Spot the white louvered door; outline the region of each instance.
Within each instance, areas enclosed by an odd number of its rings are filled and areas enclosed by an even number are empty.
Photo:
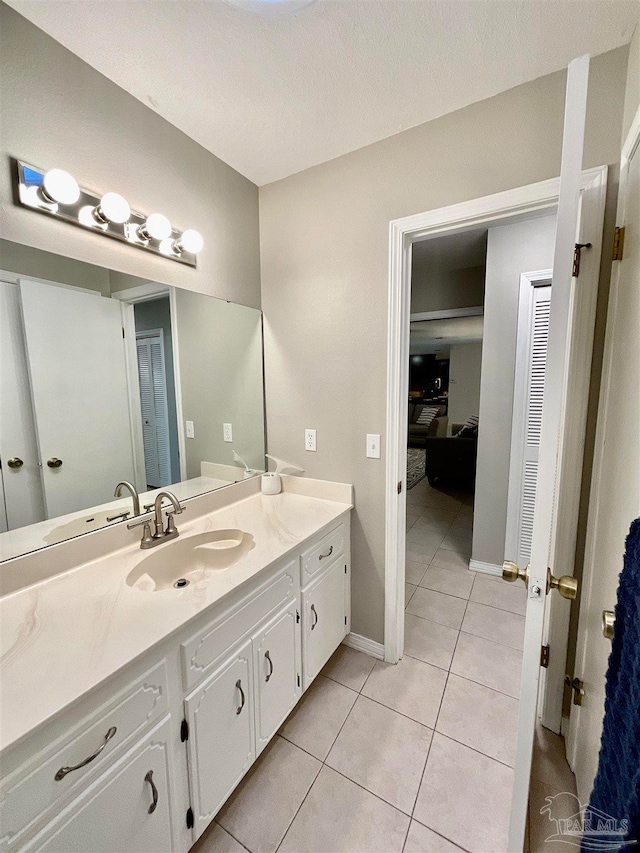
[[[517,348],[512,429],[511,457],[505,555],[517,555],[513,558],[520,566],[530,563],[542,418],[551,299],[551,271],[539,273],[525,274],[521,278]]]
[[[153,330],[139,333],[136,338],[144,452],[147,486],[154,488],[164,487],[171,484],[171,472],[169,438],[168,410],[163,336],[161,330]]]

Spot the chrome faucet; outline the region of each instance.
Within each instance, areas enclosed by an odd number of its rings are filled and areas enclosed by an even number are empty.
[[[123,489],[129,490],[133,503],[133,510],[134,516],[140,516],[140,504],[138,492],[135,486],[128,481],[122,481],[115,487],[114,497],[121,497]]]
[[[157,494],[154,504],[154,534],[151,533],[151,518],[146,517],[139,521],[126,525],[131,529],[141,526],[143,527],[143,534],[140,544],[141,549],[149,549],[165,541],[175,538],[180,534],[175,525],[174,516],[182,513],[183,508],[173,494],[167,491],[162,491]],[[166,496],[172,506],[172,510],[167,510],[167,527],[163,530],[163,500]]]

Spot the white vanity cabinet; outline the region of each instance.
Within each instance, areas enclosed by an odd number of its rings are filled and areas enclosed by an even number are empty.
[[[41,850],[50,853],[186,853],[213,818],[293,709],[302,694],[349,631],[350,578],[349,517],[347,512],[278,561],[255,573],[180,628],[3,753],[0,792],[0,853]],[[178,594],[185,600],[193,591]]]
[[[304,551],[301,557],[302,603],[302,631],[304,686],[305,690],[318,674],[350,629],[350,580],[348,543],[349,539],[349,523],[347,519]]]
[[[140,743],[97,780],[52,823],[24,849],[52,853],[111,853],[118,850],[130,853],[155,853],[172,850],[171,816],[169,798],[169,768],[167,743],[169,736],[168,717]]]
[[[255,759],[254,715],[252,691],[253,683],[251,641],[247,641],[240,649],[226,660],[219,669],[185,699],[186,718],[189,727],[188,750],[190,783],[196,836],[204,830]]]

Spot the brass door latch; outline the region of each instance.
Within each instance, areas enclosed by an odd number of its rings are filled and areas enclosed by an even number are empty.
[[[564,680],[565,685],[573,690],[573,705],[582,706],[582,698],[585,694],[583,681],[576,677],[572,681],[567,674]]]

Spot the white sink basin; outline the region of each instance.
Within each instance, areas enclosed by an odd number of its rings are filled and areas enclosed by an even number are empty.
[[[80,535],[89,532],[99,529],[122,520],[120,517],[114,520],[112,518],[127,510],[126,506],[122,505],[82,516],[52,529],[43,539],[49,546]],[[107,521],[109,517],[113,521]]]
[[[157,547],[156,551],[143,558],[127,577],[126,581],[129,586],[149,592],[173,588],[182,589],[193,583],[205,581],[212,573],[224,570],[235,564],[256,546],[252,535],[237,529],[223,529],[175,539]]]

